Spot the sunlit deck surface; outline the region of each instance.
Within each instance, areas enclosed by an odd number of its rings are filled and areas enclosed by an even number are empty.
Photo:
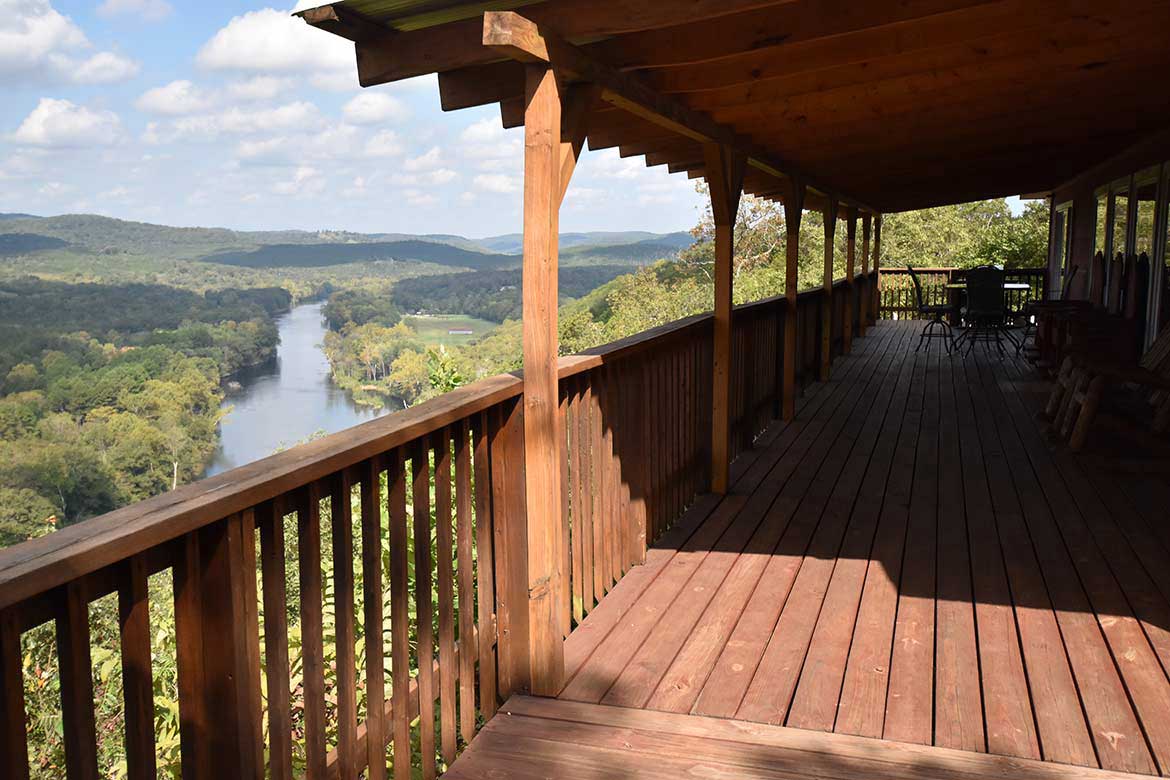
[[[1170,485],[1162,460],[1099,459],[1103,440],[1079,456],[1049,444],[1036,414],[1048,390],[1024,360],[989,355],[981,344],[966,360],[914,349],[921,323],[881,323],[835,366],[831,382],[807,387],[793,423],[772,426],[736,464],[734,487],[726,498],[704,497],[614,589],[566,641],[567,682],[558,702],[516,699],[503,709],[455,766],[453,777],[609,777],[646,776],[872,777],[917,776],[927,766],[931,777],[1098,777],[1082,767],[1142,774],[1170,773]]]

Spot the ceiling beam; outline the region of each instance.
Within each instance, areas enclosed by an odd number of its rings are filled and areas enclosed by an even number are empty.
[[[666,27],[684,21],[695,22],[751,10],[783,5],[794,0],[660,0],[632,3],[627,0],[592,0],[588,4],[552,1],[526,6],[525,13],[530,18],[559,32],[574,43],[586,43],[617,35]],[[439,73],[459,68],[490,63],[501,58],[481,45],[482,24],[477,17],[413,30],[399,30],[378,22],[384,28],[379,36],[357,41],[359,82],[366,87],[432,73]],[[308,11],[299,14],[309,22]],[[328,24],[323,27],[334,33]]]
[[[484,15],[483,44],[504,56],[523,62],[542,62],[551,64],[569,77],[590,82],[600,87],[602,99],[639,117],[698,142],[720,144],[745,155],[750,167],[778,178],[798,177],[822,191],[835,191],[834,188],[816,184],[802,172],[749,142],[729,127],[649,88],[635,75],[622,73],[592,57],[531,20],[514,12],[489,12]]]

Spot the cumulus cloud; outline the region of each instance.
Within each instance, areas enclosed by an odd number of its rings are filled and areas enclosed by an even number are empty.
[[[402,101],[384,92],[363,92],[348,101],[343,108],[343,114],[347,120],[356,124],[376,124],[392,121],[401,121],[407,118],[410,112]]]
[[[384,130],[370,138],[365,147],[366,154],[373,157],[391,157],[403,154],[404,148],[397,134],[392,131]]]
[[[464,129],[460,135],[460,153],[481,171],[517,171],[523,163],[523,136],[520,130],[506,131],[498,121],[489,117],[476,122]]]
[[[224,135],[241,135],[294,129],[301,130],[313,129],[322,126],[324,119],[315,104],[305,101],[299,101],[270,108],[247,109],[236,106],[217,112],[194,116],[184,116],[164,124],[150,123],[143,135],[143,140],[149,143],[165,143],[183,139],[198,140],[214,140]]]
[[[253,101],[271,100],[290,90],[295,84],[295,79],[270,76],[256,76],[230,82],[226,88],[227,94],[234,99]]]
[[[403,164],[403,168],[407,171],[419,171],[432,170],[443,165],[444,161],[440,147],[435,146],[423,154],[406,160]]]
[[[99,84],[125,80],[138,72],[138,65],[122,55],[107,51],[89,54],[93,47],[84,32],[68,17],[56,11],[48,0],[29,0],[22,3],[5,3],[0,19],[0,77],[29,79],[35,81],[56,83]]]
[[[97,13],[102,17],[112,17],[122,15],[127,15],[147,21],[159,21],[171,15],[173,8],[167,0],[105,0],[98,6]]]
[[[58,148],[77,148],[112,145],[122,137],[122,126],[118,116],[111,111],[90,109],[67,100],[42,98],[37,106],[23,121],[10,138],[15,143],[32,146]]]
[[[290,196],[309,196],[320,194],[325,188],[325,181],[320,171],[310,166],[300,166],[294,173],[291,179],[276,183],[271,190],[276,194]]]
[[[516,177],[500,174],[481,174],[474,177],[473,182],[473,186],[482,191],[502,194],[506,194],[518,192],[520,188],[519,182]]]
[[[275,74],[338,72],[349,71],[351,81],[355,81],[353,44],[341,38],[310,27],[300,19],[290,16],[290,11],[265,8],[234,17],[199,50],[196,60],[199,66],[212,70]]]
[[[188,80],[175,80],[166,85],[150,89],[141,95],[135,104],[139,110],[149,113],[167,116],[182,116],[205,111],[211,108],[215,101],[214,96],[198,87]]]

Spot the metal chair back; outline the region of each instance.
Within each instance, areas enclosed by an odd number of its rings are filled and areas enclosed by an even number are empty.
[[[974,319],[986,319],[1003,318],[1005,313],[1004,289],[1005,273],[1002,269],[987,266],[970,269],[966,272],[967,296],[967,309],[968,317]]]

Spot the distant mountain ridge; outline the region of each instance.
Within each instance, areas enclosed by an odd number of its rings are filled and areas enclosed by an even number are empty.
[[[42,217],[20,214],[0,214],[0,245],[8,256],[65,248],[82,253],[111,254],[164,255],[175,258],[249,267],[317,267],[382,260],[424,262],[477,270],[497,270],[518,267],[521,262],[522,235],[512,234],[473,239],[453,234],[360,233],[326,230],[238,231],[222,228],[185,228],[122,220],[93,214],[77,214]],[[659,234],[641,231],[566,233],[561,236],[563,265],[636,265],[674,255],[693,242],[689,232]]]

